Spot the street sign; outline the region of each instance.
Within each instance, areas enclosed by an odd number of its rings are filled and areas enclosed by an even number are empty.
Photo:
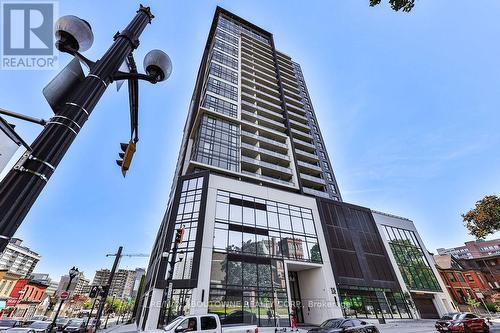
[[[480,299],[483,299],[484,297],[484,295],[480,292],[476,292],[476,296]]]
[[[63,291],[62,293],[61,291],[60,298],[61,300],[65,300],[68,299],[69,295],[69,292],[67,291]]]
[[[0,173],[4,169],[23,141],[15,132],[11,126],[4,119],[0,117]]]

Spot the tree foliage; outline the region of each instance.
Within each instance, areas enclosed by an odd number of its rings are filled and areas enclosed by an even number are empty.
[[[390,4],[392,9],[396,11],[402,10],[404,12],[410,12],[413,8],[415,4],[415,0],[389,0],[389,4]],[[370,0],[370,6],[375,6],[380,4],[382,0]]]
[[[476,202],[475,207],[462,215],[462,217],[470,234],[479,239],[483,239],[488,235],[500,230],[500,197],[493,195],[489,195]]]

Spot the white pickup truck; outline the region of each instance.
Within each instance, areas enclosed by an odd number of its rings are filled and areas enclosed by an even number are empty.
[[[222,326],[219,317],[214,314],[207,314],[203,315],[180,316],[171,322],[163,328],[163,332],[170,333],[258,333],[258,329],[257,325],[238,325]]]

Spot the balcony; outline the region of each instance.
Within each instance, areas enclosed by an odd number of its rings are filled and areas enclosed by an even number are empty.
[[[266,155],[273,158],[280,159],[281,161],[290,162],[290,157],[287,155],[283,154],[263,148],[259,147],[246,143],[242,142],[241,145],[242,150],[244,149],[253,151],[253,152]]]
[[[311,161],[314,163],[318,161],[319,161],[319,157],[316,154],[310,153],[307,152],[296,148],[295,151],[295,152],[298,156],[296,157],[301,158],[307,161]]]
[[[259,97],[275,103],[279,105],[281,104],[281,100],[280,98],[267,93],[264,91],[250,86],[243,82],[242,87],[242,91],[246,90],[250,93],[257,94]]]
[[[302,173],[300,173],[300,176],[301,180],[310,182],[315,184],[324,185],[326,186],[326,182],[324,179],[317,177],[309,175]]]
[[[291,132],[293,133],[293,137],[296,138],[298,137],[299,139],[304,140],[313,140],[313,138],[311,134],[298,130],[294,128],[291,128]]]
[[[256,63],[270,71],[275,71],[275,69],[274,64],[262,59],[262,58],[250,53],[244,49],[242,49],[242,59],[247,59],[252,61]]]
[[[275,75],[271,75],[266,73],[262,71],[257,68],[253,67],[253,65],[244,63],[242,61],[242,70],[244,70],[251,75],[255,76],[259,75],[258,76],[272,83],[277,85],[277,79]]]
[[[242,64],[245,64],[252,68],[258,69],[259,71],[264,73],[270,76],[274,76],[275,75],[275,71],[264,66],[257,62],[252,59],[249,59],[249,57],[242,57]]]
[[[254,51],[258,49],[250,47],[246,44],[242,43],[242,52],[247,55],[256,59],[258,59],[264,63],[265,63],[273,68],[275,68],[273,59],[272,55],[264,55],[258,51]]]
[[[288,103],[286,105],[288,110],[295,112],[300,115],[306,116],[306,111],[302,108],[300,108],[292,104]]]
[[[312,195],[317,197],[330,198],[330,196],[327,192],[321,191],[306,187],[303,187],[303,192],[307,194]]]
[[[255,80],[254,81],[255,77],[253,75],[250,79],[248,76],[242,76],[242,84],[252,87],[252,86],[256,86],[260,91],[263,91],[274,96],[278,98],[282,97],[281,96],[277,88],[277,86],[273,87],[270,87]]]
[[[293,127],[295,127],[300,130],[306,131],[310,131],[310,127],[309,124],[305,124],[292,119],[289,119],[290,123]]]
[[[250,121],[257,121],[259,125],[266,127],[268,127],[281,132],[284,132],[286,129],[283,123],[269,119],[269,118],[250,112],[243,110],[241,111],[242,119],[244,119]]]
[[[243,67],[242,68],[241,72],[242,74],[242,78],[244,78],[253,82],[257,82],[271,89],[278,91],[278,85],[276,80],[272,82],[272,78],[268,76],[264,77],[263,75],[258,75],[251,69],[250,68],[250,72]]]
[[[263,107],[268,108],[276,112],[282,112],[281,104],[275,104],[268,101],[264,100],[257,96],[242,91],[241,96],[243,101],[243,99],[244,99],[251,103],[253,103],[257,100],[257,104]]]
[[[294,145],[300,149],[311,152],[315,151],[316,148],[314,144],[298,139],[294,137],[293,139]]]
[[[283,123],[284,121],[284,117],[283,119],[282,113],[271,110],[252,103],[250,103],[242,99],[241,104],[243,109],[253,112],[254,111],[258,111],[258,113],[265,113],[266,116],[276,121],[278,121]]]
[[[248,163],[254,165],[276,172],[283,173],[290,176],[292,175],[292,171],[290,168],[277,165],[272,163],[266,162],[252,158],[246,156],[242,156],[241,158],[241,162],[244,163]]]
[[[292,111],[291,109],[287,107],[287,112],[290,118],[297,120],[299,122],[303,123],[307,123],[308,125],[309,121],[308,118],[305,116]]]
[[[297,163],[299,165],[300,169],[303,169],[317,173],[322,173],[323,171],[321,167],[317,165],[313,164],[298,160]]]
[[[280,148],[284,150],[288,150],[288,145],[285,143],[280,142],[269,138],[243,130],[241,132],[242,135],[248,137],[246,138],[251,138],[254,140],[264,142],[269,144]]]
[[[294,184],[290,181],[285,180],[272,177],[243,170],[242,169],[242,173],[248,175],[252,177],[256,177],[264,180],[273,182],[277,182],[281,184],[289,186],[293,186]]]
[[[292,105],[298,108],[304,108],[304,104],[301,99],[300,101],[299,101],[295,99],[290,98],[290,97],[285,95],[285,100],[287,104],[288,105]]]

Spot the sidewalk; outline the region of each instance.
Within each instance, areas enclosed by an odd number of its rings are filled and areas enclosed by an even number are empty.
[[[131,323],[133,324],[122,324],[114,325],[105,329],[101,329],[96,332],[98,333],[127,333],[138,332],[137,327],[135,323]]]

